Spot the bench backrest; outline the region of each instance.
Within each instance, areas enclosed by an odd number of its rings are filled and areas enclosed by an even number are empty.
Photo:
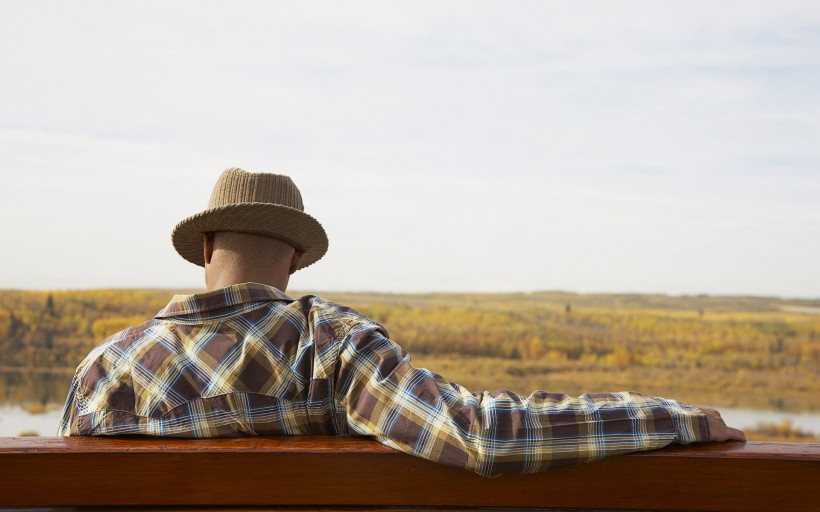
[[[374,507],[487,507],[686,510],[820,510],[820,444],[778,443],[724,443],[672,448],[636,454],[529,475],[510,475],[489,479],[401,454],[366,438],[315,437],[271,437],[189,440],[142,438],[0,438],[0,506],[32,507],[79,506],[225,506]]]

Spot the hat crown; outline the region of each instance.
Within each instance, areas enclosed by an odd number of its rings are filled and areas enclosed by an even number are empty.
[[[300,192],[289,176],[269,173],[255,173],[247,172],[239,168],[229,168],[222,173],[215,184],[208,206],[210,208],[215,208],[232,204],[247,203],[264,203],[277,204],[304,211],[302,199]]]

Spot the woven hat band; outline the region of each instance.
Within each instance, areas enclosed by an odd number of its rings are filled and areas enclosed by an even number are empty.
[[[249,173],[237,168],[232,168],[225,171],[220,177],[214,188],[208,205],[209,209],[237,203],[268,203],[279,204],[299,210],[304,211],[301,195],[298,189],[288,176],[266,173]]]

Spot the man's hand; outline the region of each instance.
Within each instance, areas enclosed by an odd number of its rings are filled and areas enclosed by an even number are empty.
[[[704,407],[698,407],[707,417],[708,424],[710,433],[709,442],[718,442],[734,440],[735,441],[746,441],[746,435],[740,430],[733,428],[727,426],[721,417],[719,412],[715,409]]]

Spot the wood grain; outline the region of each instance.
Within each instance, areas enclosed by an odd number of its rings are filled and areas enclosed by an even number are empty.
[[[0,438],[0,506],[156,506],[403,507],[554,507],[600,509],[710,510],[820,510],[820,444],[780,443],[716,443],[647,452],[530,475],[506,475],[492,480],[396,452],[366,438],[310,437],[284,437],[182,440],[178,439],[73,437],[69,438]]]

